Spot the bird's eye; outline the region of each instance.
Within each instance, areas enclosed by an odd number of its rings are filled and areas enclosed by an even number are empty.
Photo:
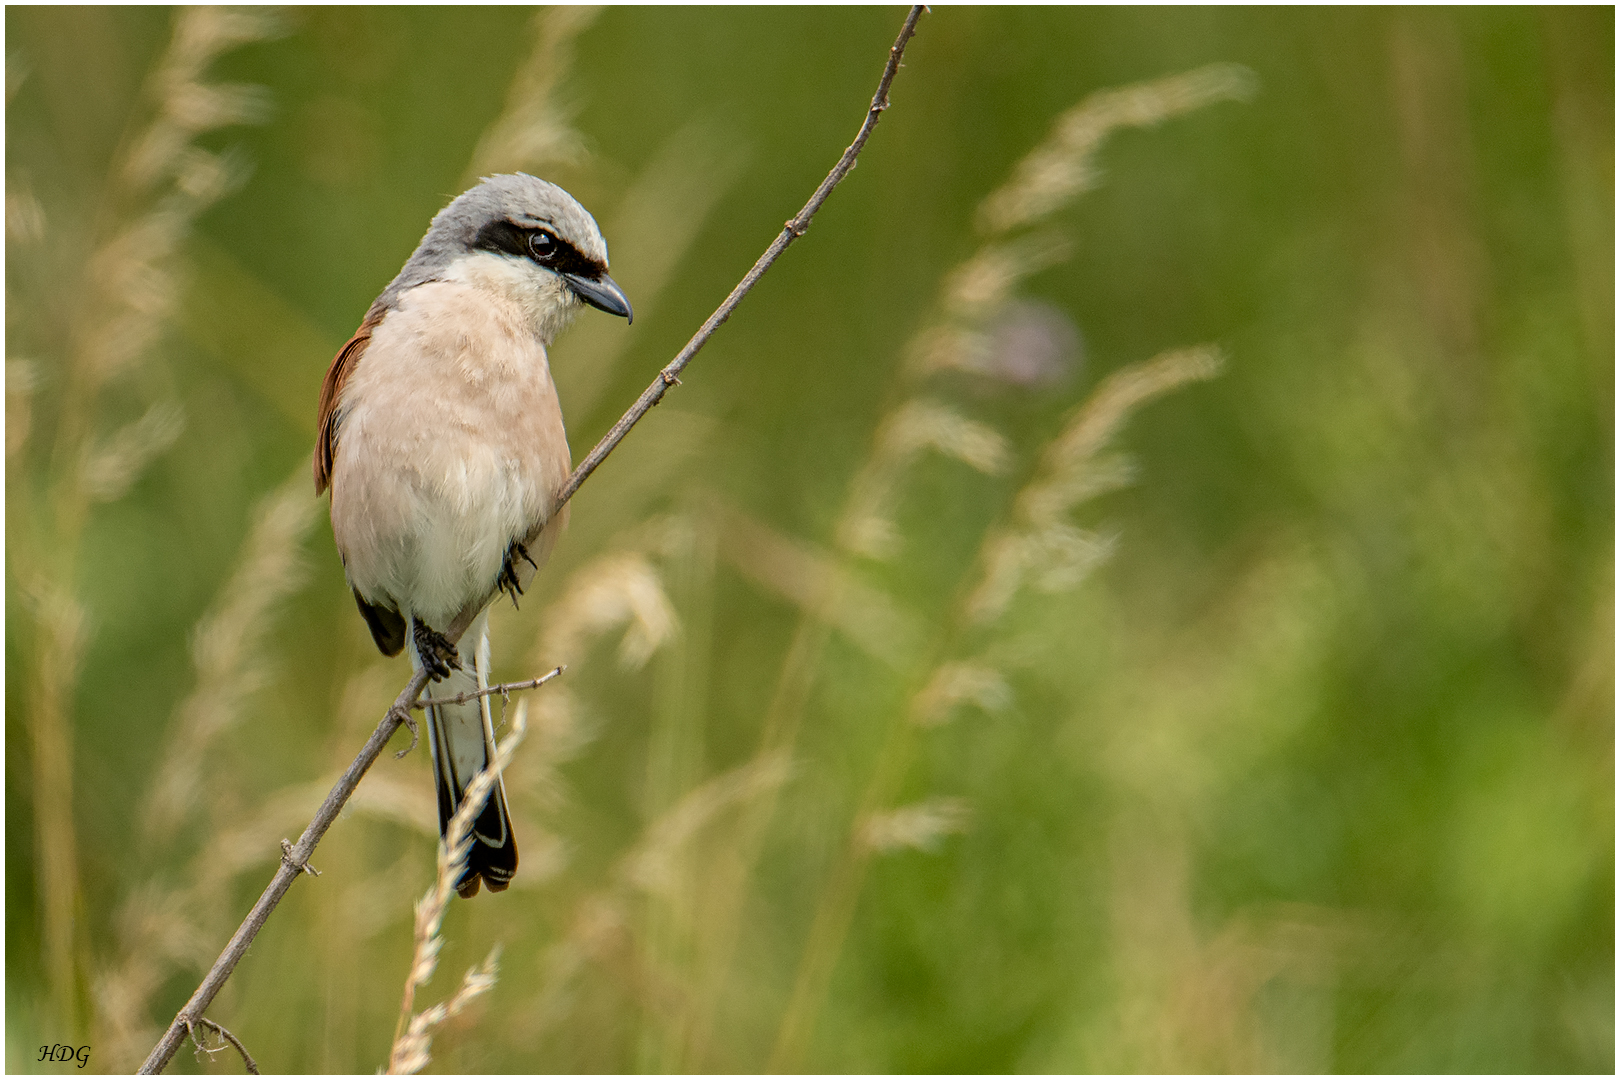
[[[535,230],[529,234],[528,241],[531,256],[540,261],[545,261],[555,256],[560,247],[554,236],[543,230]]]

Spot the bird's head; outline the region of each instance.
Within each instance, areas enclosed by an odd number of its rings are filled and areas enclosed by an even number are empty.
[[[584,303],[631,320],[632,308],[621,288],[608,274],[607,246],[594,219],[568,192],[546,181],[522,173],[492,176],[455,199],[435,217],[425,237],[383,299],[430,280],[461,279],[494,290],[526,308],[538,332],[548,342]]]

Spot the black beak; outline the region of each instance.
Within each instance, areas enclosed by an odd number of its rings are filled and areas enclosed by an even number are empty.
[[[633,321],[633,313],[629,301],[617,283],[605,273],[593,278],[571,273],[561,273],[563,278],[582,301],[605,312],[626,318],[628,323]]]

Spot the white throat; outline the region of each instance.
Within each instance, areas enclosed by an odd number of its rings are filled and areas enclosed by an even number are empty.
[[[556,273],[519,258],[485,251],[476,251],[458,257],[441,276],[446,280],[464,283],[490,293],[520,308],[536,336],[547,348],[583,305],[578,297]]]

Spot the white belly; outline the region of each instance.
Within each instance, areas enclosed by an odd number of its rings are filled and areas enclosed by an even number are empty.
[[[378,472],[367,500],[375,507],[385,500],[393,505],[378,508],[376,538],[348,561],[351,583],[369,597],[389,597],[404,614],[417,614],[432,626],[444,627],[465,605],[489,594],[500,572],[510,543],[523,537],[548,508],[541,498],[540,478],[517,461],[496,459],[487,446],[459,439],[460,452],[450,461],[454,448],[442,445],[427,452],[426,461]]]
[[[344,390],[333,464],[332,522],[349,581],[369,602],[386,604],[442,629],[468,604],[491,595],[509,547],[543,521],[571,466],[562,421],[543,348],[518,314],[511,317],[462,284],[446,283],[418,287],[416,299],[383,319]]]

